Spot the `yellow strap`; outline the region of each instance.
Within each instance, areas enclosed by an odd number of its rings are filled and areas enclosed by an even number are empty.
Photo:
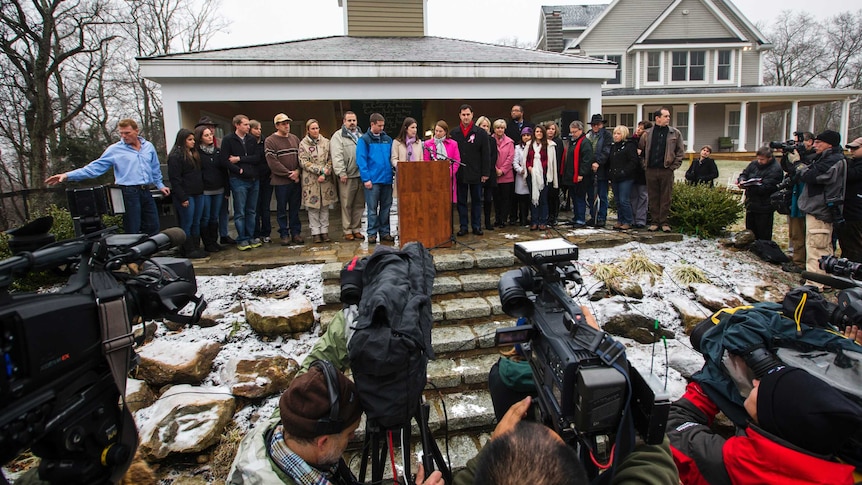
[[[794,315],[794,319],[796,324],[797,332],[801,332],[801,327],[800,323],[805,304],[807,300],[807,293],[803,292],[800,301],[795,310]]]
[[[724,308],[714,313],[711,317],[711,321],[716,325],[720,323],[720,318],[719,318],[722,313],[731,314],[731,315],[738,311],[750,309],[755,308],[750,305],[744,305],[746,306],[741,306],[733,308]]]

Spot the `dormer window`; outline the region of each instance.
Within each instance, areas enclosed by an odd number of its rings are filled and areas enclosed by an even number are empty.
[[[682,81],[705,81],[705,51],[699,51],[673,51],[672,55],[671,81]]]
[[[718,50],[716,54],[716,81],[731,81],[732,75],[733,52],[730,50]]]

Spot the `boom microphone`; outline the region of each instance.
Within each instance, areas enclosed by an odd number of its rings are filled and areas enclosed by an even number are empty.
[[[161,250],[183,245],[186,240],[186,234],[181,228],[175,227],[171,227],[160,232],[129,248],[126,256],[134,260],[143,259]]]

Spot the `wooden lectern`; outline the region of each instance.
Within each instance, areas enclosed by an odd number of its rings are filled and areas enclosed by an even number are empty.
[[[427,248],[451,246],[452,222],[452,205],[450,170],[449,161],[399,161],[397,165],[398,209],[398,217],[399,237],[401,246],[412,241],[419,241]]]

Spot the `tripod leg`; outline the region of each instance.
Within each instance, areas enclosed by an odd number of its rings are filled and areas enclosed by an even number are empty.
[[[435,470],[434,463],[441,472],[445,483],[452,483],[452,473],[431,433],[429,424],[430,406],[426,401],[421,404],[418,409],[416,418],[420,433],[420,437],[423,449],[423,466],[426,478]]]

